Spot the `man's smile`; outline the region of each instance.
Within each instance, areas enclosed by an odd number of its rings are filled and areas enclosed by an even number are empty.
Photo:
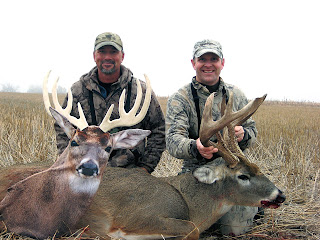
[[[105,67],[110,67],[114,66],[114,63],[103,63],[102,65]]]

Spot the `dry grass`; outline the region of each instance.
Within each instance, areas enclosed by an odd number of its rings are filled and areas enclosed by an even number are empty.
[[[285,192],[287,199],[283,206],[275,210],[266,210],[264,221],[250,232],[244,236],[232,238],[235,239],[320,239],[320,196],[319,192],[320,164],[320,130],[319,126],[320,120],[320,104],[310,103],[275,102],[265,102],[254,116],[259,132],[257,144],[249,150],[249,154],[252,160],[256,162],[267,176],[281,189]],[[53,120],[45,113],[41,95],[36,94],[0,93],[0,165],[1,169],[16,163],[27,163],[35,160],[42,161],[55,161],[56,155],[55,136],[53,126]],[[176,175],[181,166],[181,160],[172,157],[165,151],[154,175],[159,176]],[[5,232],[0,234],[1,239],[27,239]],[[166,98],[159,98],[164,111],[165,109]],[[205,239],[216,239],[219,237],[213,236]],[[221,239],[232,239],[229,236]]]
[[[38,94],[8,93],[0,93],[0,167],[4,167],[16,163],[26,163],[34,161],[36,159],[39,161],[54,161],[57,155],[55,143],[55,133],[53,127],[53,119],[48,116],[44,109],[42,95]]]

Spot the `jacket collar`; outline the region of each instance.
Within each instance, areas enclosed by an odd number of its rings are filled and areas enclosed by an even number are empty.
[[[210,94],[207,88],[196,80],[196,76],[195,75],[192,79],[192,83],[195,89],[199,90],[197,91],[202,91],[206,93],[209,93]],[[218,89],[217,93],[218,92],[221,92],[226,91],[225,84],[224,80],[220,77],[219,76],[220,83]]]
[[[93,69],[92,69],[86,74],[81,77],[80,80],[83,81],[87,89],[91,91],[95,91],[101,93],[100,91],[98,77],[98,70],[96,65]],[[112,84],[112,89],[125,88],[130,80],[131,80],[132,76],[133,75],[131,71],[123,65],[120,66],[121,72],[121,74],[119,78],[116,82]]]

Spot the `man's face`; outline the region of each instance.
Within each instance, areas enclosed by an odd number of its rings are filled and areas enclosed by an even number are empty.
[[[120,72],[120,66],[124,58],[124,56],[123,52],[117,50],[115,47],[107,45],[100,48],[94,52],[94,59],[99,70],[103,73],[107,75],[110,75],[117,72]]]
[[[194,70],[195,68],[196,74],[196,80],[201,83],[212,86],[213,85],[217,83],[218,83],[219,79],[220,73],[224,66],[224,59],[220,59],[216,54],[212,53],[206,53],[201,56],[197,58],[191,60]]]

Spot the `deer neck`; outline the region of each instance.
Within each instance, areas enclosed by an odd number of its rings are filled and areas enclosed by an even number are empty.
[[[186,173],[184,174],[167,178],[166,181],[180,192],[181,196],[183,197],[187,204],[189,208],[189,212],[190,220],[193,222],[199,227],[200,231],[208,228],[215,222],[232,208],[232,206],[227,200],[225,194],[226,194],[221,187],[217,184],[207,184],[198,182],[192,174],[193,173]],[[207,214],[211,211],[211,215]]]

